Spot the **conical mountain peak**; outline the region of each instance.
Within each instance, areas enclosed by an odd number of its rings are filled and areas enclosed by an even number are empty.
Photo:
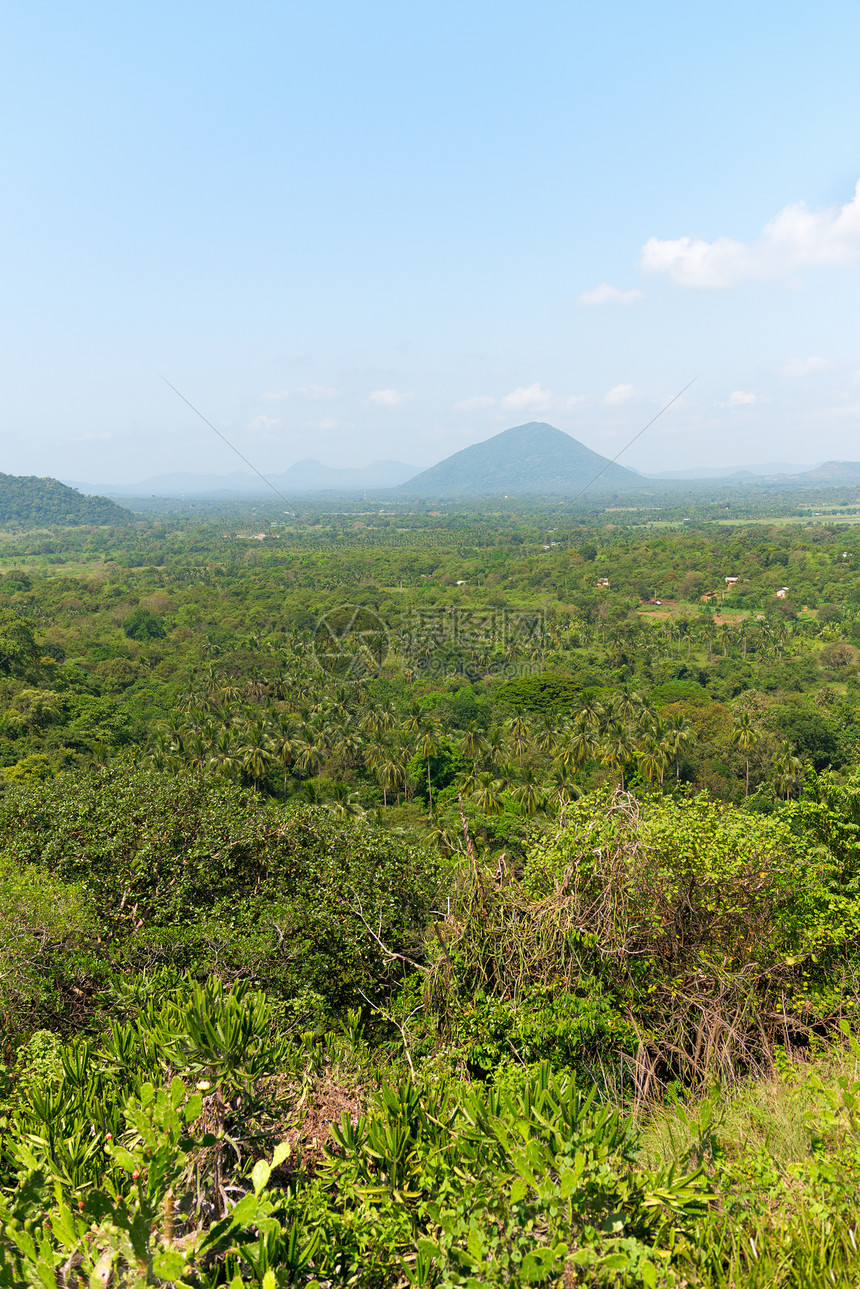
[[[507,429],[484,441],[457,452],[404,484],[402,490],[414,496],[472,495],[479,496],[546,494],[563,495],[575,494],[595,481],[605,491],[641,484],[642,480],[636,473],[614,464],[564,432],[546,422],[531,422]]]

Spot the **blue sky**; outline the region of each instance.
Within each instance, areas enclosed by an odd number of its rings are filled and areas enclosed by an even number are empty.
[[[6,0],[0,43],[0,93],[8,127],[3,170],[3,471],[123,483],[178,469],[227,473],[242,466],[158,378],[161,371],[264,471],[276,472],[309,455],[338,466],[391,457],[422,466],[513,424],[546,419],[611,457],[693,375],[697,383],[622,460],[640,469],[860,457],[860,76],[860,6],[852,3],[594,4],[539,0],[258,3],[84,4]]]

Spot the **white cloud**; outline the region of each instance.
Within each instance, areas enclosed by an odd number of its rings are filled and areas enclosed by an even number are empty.
[[[299,387],[296,392],[302,397],[315,399],[324,399],[337,397],[337,391],[331,388],[320,385],[308,385],[310,386]]]
[[[835,364],[829,360],[818,356],[811,356],[807,358],[797,358],[784,363],[779,370],[779,374],[786,377],[799,377],[824,374],[835,371]]]
[[[372,392],[370,396],[370,401],[378,405],[392,408],[400,406],[414,397],[413,393],[402,393],[394,389],[383,389]]]
[[[265,414],[260,414],[254,418],[243,427],[245,432],[254,433],[268,433],[280,426],[282,421],[278,418],[271,418]]]
[[[502,406],[507,409],[522,410],[529,408],[537,410],[549,408],[552,404],[553,398],[551,391],[543,389],[539,383],[535,383],[528,387],[521,387],[504,396],[500,401]]]
[[[765,225],[758,240],[749,244],[725,236],[710,242],[686,236],[673,240],[649,239],[642,249],[641,264],[646,271],[667,274],[677,285],[705,288],[723,288],[745,280],[775,278],[810,267],[846,265],[860,259],[860,184],[858,180],[853,198],[846,203],[813,212],[802,201],[788,205]]]
[[[483,395],[477,395],[458,402],[454,406],[456,410],[470,411],[492,406],[496,404],[497,400],[491,396]]]
[[[574,395],[555,397],[551,391],[543,389],[538,382],[528,387],[521,387],[498,399],[488,395],[479,395],[468,398],[454,404],[455,410],[472,411],[497,406],[510,410],[521,410],[529,408],[540,410],[569,410],[587,400],[584,395]]]
[[[604,282],[595,288],[582,292],[577,299],[581,305],[594,306],[610,303],[623,304],[629,304],[644,298],[643,293],[635,289],[625,291],[608,283]]]
[[[604,396],[603,401],[605,405],[614,406],[620,405],[630,400],[635,395],[635,390],[633,386],[628,384],[621,384],[608,391]]]
[[[280,391],[268,392],[261,395],[261,400],[268,402],[279,402],[287,400],[290,396],[290,391],[285,389]]]
[[[770,401],[769,399],[750,391],[734,390],[727,400],[718,404],[721,407],[733,408],[754,406]]]

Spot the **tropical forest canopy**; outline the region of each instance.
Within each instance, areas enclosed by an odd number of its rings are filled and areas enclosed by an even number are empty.
[[[0,1285],[611,1285],[854,1284],[860,1273],[853,1216],[860,1175],[860,1050],[853,1032],[860,953],[860,560],[856,495],[773,499],[676,493],[664,504],[454,506],[398,502],[284,505],[138,504],[129,520],[48,518],[0,544],[0,998],[5,1044],[1,1091]]]
[[[106,497],[84,495],[52,478],[25,477],[0,474],[0,530],[13,531],[43,528],[48,525],[68,526],[73,525],[100,525],[123,526],[131,522],[131,514]]]

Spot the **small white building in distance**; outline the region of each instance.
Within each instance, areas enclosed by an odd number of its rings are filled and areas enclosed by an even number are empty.
[[[738,582],[738,576],[726,576],[725,581],[726,585],[732,585]]]
[[[788,593],[789,589],[788,587],[781,587],[776,592],[776,597],[782,599],[786,598]]]

